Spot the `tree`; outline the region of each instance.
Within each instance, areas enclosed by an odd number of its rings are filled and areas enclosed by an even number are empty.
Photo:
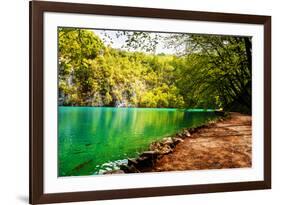
[[[144,32],[125,32],[117,31],[116,35],[126,39],[122,49],[115,49],[106,44],[91,30],[67,28],[58,28],[59,44],[59,93],[61,105],[86,106],[111,106],[154,107],[193,108],[223,108],[227,110],[234,110],[251,113],[251,37],[186,34],[164,34]],[[155,50],[159,44],[173,50],[175,54],[156,54]]]
[[[187,94],[182,93],[186,101],[189,106],[202,107],[210,106],[221,107],[232,110],[234,109],[241,110],[245,112],[251,112],[251,68],[252,70],[251,49],[252,46],[250,37],[243,37],[216,35],[181,34],[180,34],[171,34],[163,37],[161,40],[166,43],[166,47],[170,48],[174,48],[175,52],[178,57],[184,57],[188,60],[181,64],[182,73],[178,72],[179,76],[183,74],[187,77],[181,79],[178,86]],[[147,43],[146,47],[154,47],[155,43],[150,42],[157,41],[162,37],[153,38],[154,34],[150,34],[147,41],[141,41]],[[130,39],[136,39],[140,36],[145,37],[145,35],[138,34],[136,35],[130,34]],[[128,42],[127,46],[131,46],[132,43]],[[133,41],[135,47],[137,42]],[[191,80],[193,84],[190,83]]]

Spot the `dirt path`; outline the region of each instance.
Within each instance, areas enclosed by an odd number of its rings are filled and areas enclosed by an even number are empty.
[[[185,138],[184,141],[177,145],[173,152],[164,156],[156,161],[151,171],[161,171],[184,170],[213,169],[251,167],[251,155],[252,151],[251,142],[252,131],[251,122],[251,116],[244,115],[237,113],[231,113],[229,118],[225,120],[200,129],[194,133],[189,137]]]

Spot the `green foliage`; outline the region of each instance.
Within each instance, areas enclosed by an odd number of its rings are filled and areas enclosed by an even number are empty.
[[[105,46],[98,36],[89,30],[66,28],[60,28],[58,32],[59,38],[59,103],[63,105],[86,106],[121,106],[144,107],[205,108],[220,108],[250,112],[251,108],[251,39],[247,37],[242,37],[207,35],[199,35],[177,34],[165,35],[162,40],[169,47],[173,47],[178,51],[177,55],[153,54],[161,36],[144,32],[119,32],[118,35],[126,35],[126,46],[134,49],[141,48],[146,52],[127,51],[115,49]]]

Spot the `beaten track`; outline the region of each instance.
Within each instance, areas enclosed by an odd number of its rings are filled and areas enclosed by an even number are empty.
[[[168,171],[191,170],[211,169],[234,168],[240,168],[251,167],[252,155],[252,125],[251,116],[245,115],[238,113],[230,113],[229,118],[209,125],[199,129],[189,137],[185,138],[183,142],[179,143],[175,148],[173,152],[164,156],[156,161],[153,166],[151,171]]]

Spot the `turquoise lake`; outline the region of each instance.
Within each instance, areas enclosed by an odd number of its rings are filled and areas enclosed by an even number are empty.
[[[117,169],[119,163],[125,162],[127,158],[132,158],[137,156],[142,152],[148,149],[150,143],[176,133],[185,128],[195,127],[203,124],[217,117],[213,111],[205,111],[177,109],[147,108],[121,108],[99,107],[58,107],[59,114],[58,146],[58,158],[59,176],[78,176],[99,174],[107,170]]]

